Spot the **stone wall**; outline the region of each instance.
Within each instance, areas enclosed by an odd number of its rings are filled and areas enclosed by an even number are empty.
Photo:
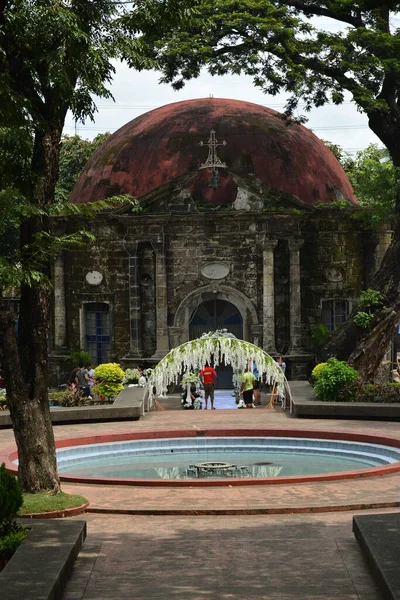
[[[245,327],[244,338],[262,346],[263,308],[263,248],[266,240],[277,240],[274,253],[275,327],[276,348],[270,350],[294,357],[303,368],[308,359],[295,356],[312,351],[310,340],[313,325],[320,321],[322,299],[345,299],[354,301],[364,287],[374,265],[376,245],[381,248],[381,238],[366,244],[361,225],[350,217],[348,212],[331,209],[307,212],[295,211],[243,212],[221,209],[200,214],[183,214],[101,215],[86,224],[97,239],[83,248],[77,248],[65,256],[66,347],[53,353],[53,362],[60,364],[61,355],[83,347],[83,306],[89,302],[105,302],[110,306],[112,336],[111,359],[126,364],[137,364],[142,359],[155,360],[168,350],[159,342],[165,331],[170,347],[187,340],[190,316],[198,304],[212,296],[231,301],[241,310]],[[302,346],[292,353],[293,319],[297,317],[291,313],[290,273],[291,239],[300,245],[300,282],[301,290],[299,334]],[[226,265],[226,276],[213,275],[203,267],[211,262]],[[104,276],[100,285],[90,285],[86,279],[86,273],[97,270]],[[167,306],[163,307],[162,277],[166,282]],[[70,221],[65,220],[66,229],[74,228]],[[132,344],[132,336],[138,335],[138,344]]]

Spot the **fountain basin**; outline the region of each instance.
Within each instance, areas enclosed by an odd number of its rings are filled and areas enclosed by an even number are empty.
[[[196,430],[130,433],[61,440],[57,442],[59,470],[62,481],[124,485],[161,486],[249,485],[293,484],[311,481],[324,481],[376,476],[400,471],[400,441],[392,438],[334,431],[262,430]],[[178,470],[205,461],[219,461],[248,466],[248,475],[243,468],[242,476],[197,478]],[[302,465],[299,472],[288,472],[285,466],[297,463],[300,456],[305,457],[305,463],[333,461],[333,468],[322,467],[321,472],[305,471]],[[140,471],[145,464],[148,473],[139,476],[125,476],[119,467],[133,456]],[[6,466],[11,470],[16,470],[16,452]],[[106,475],[99,472],[99,462],[105,462]],[[111,473],[107,463],[113,464],[120,473]],[[253,456],[253,463],[249,464],[249,455]],[[177,466],[171,466],[171,456]],[[154,477],[148,474],[153,469]],[[90,474],[91,462],[94,469]],[[183,466],[185,459],[188,466]]]

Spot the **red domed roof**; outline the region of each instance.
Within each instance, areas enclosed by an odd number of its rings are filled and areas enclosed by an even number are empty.
[[[208,146],[201,146],[199,142],[208,140],[210,130],[214,128],[218,141],[226,140],[227,145],[218,149],[218,155],[232,174],[245,175],[251,173],[268,185],[294,196],[309,204],[320,202],[329,203],[342,197],[356,202],[351,185],[342,167],[327,147],[308,129],[295,123],[288,124],[276,111],[252,103],[227,99],[205,98],[174,103],[151,111],[127,123],[102,144],[87,164],[72,193],[71,202],[82,203],[103,199],[112,195],[127,194],[138,197],[190,171],[195,171],[207,158]],[[203,176],[205,183],[205,195],[212,193]],[[221,169],[219,174],[224,175],[226,170]],[[217,190],[221,196],[222,190]]]

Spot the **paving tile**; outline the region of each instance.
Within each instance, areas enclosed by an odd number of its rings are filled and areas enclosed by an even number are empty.
[[[217,600],[382,600],[352,533],[351,522],[354,511],[289,514],[298,509],[356,506],[398,500],[400,496],[400,474],[382,477],[311,484],[207,488],[160,488],[120,486],[63,484],[63,491],[78,493],[88,497],[92,506],[120,509],[176,510],[227,509],[288,510],[287,514],[254,515],[182,516],[177,515],[137,516],[87,514],[88,538],[72,573],[63,600]],[[278,428],[353,431],[400,438],[399,423],[364,421],[290,419],[280,411],[192,411],[152,413],[135,423],[99,423],[54,427],[56,439],[109,433],[217,428]],[[12,430],[0,430],[0,450],[14,444]]]

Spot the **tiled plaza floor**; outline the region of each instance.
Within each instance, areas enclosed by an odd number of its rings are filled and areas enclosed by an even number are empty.
[[[89,510],[100,510],[112,512],[125,512],[187,514],[187,511],[209,511],[214,514],[229,511],[258,512],[262,513],[275,512],[318,511],[369,508],[383,508],[400,506],[400,474],[327,482],[305,483],[293,485],[285,484],[262,486],[234,487],[228,486],[199,488],[107,486],[63,483],[63,491],[85,495],[90,501]],[[56,439],[108,433],[194,429],[246,428],[252,429],[277,428],[306,429],[311,431],[328,430],[359,432],[400,438],[400,424],[395,422],[306,419],[291,418],[279,409],[258,408],[250,410],[166,411],[152,412],[139,421],[61,426],[54,427]],[[0,450],[13,444],[13,436],[11,430],[0,430]]]
[[[305,483],[294,485],[280,485],[239,487],[167,488],[64,484],[64,490],[81,494],[89,498],[92,510],[98,509],[108,511],[137,511],[155,513],[161,511],[175,513],[190,511],[240,511],[279,512],[302,510],[331,510],[352,507],[354,511],[364,507],[381,508],[400,505],[400,473],[381,477],[367,478],[330,482]],[[364,421],[293,419],[279,409],[256,408],[251,410],[165,411],[151,413],[138,422],[89,425],[55,428],[57,437],[75,436],[87,433],[156,430],[223,428],[283,428],[315,430],[332,430],[371,433],[400,438],[400,427],[398,423]]]
[[[148,511],[145,515],[87,514],[83,517],[88,521],[88,539],[74,569],[64,600],[100,600],[104,599],[167,600],[270,600],[381,600],[351,530],[352,515],[361,506],[400,505],[400,475],[385,476],[344,481],[265,486],[208,488],[162,488],[63,484],[63,491],[83,493],[90,500],[92,509]],[[257,408],[252,410],[166,411],[154,412],[137,422],[91,424],[55,427],[56,439],[108,433],[194,429],[252,428],[256,429],[279,428],[360,432],[400,438],[399,423],[343,420],[303,420],[290,418],[278,409]],[[220,510],[239,509],[243,514],[198,516],[195,511],[203,509]],[[0,430],[0,450],[14,444],[11,430]],[[320,512],[316,514],[293,514],[296,510],[313,511],[335,510],[348,512]],[[249,514],[249,509],[257,509],[261,512],[276,511],[288,514]],[[190,509],[194,514],[181,517],[180,511]],[[156,514],[163,510],[171,511],[171,515]]]
[[[318,515],[291,515],[200,517],[88,515],[88,538],[76,564],[66,590],[63,600],[253,600],[384,600],[373,580],[352,532],[352,514],[347,512]]]

